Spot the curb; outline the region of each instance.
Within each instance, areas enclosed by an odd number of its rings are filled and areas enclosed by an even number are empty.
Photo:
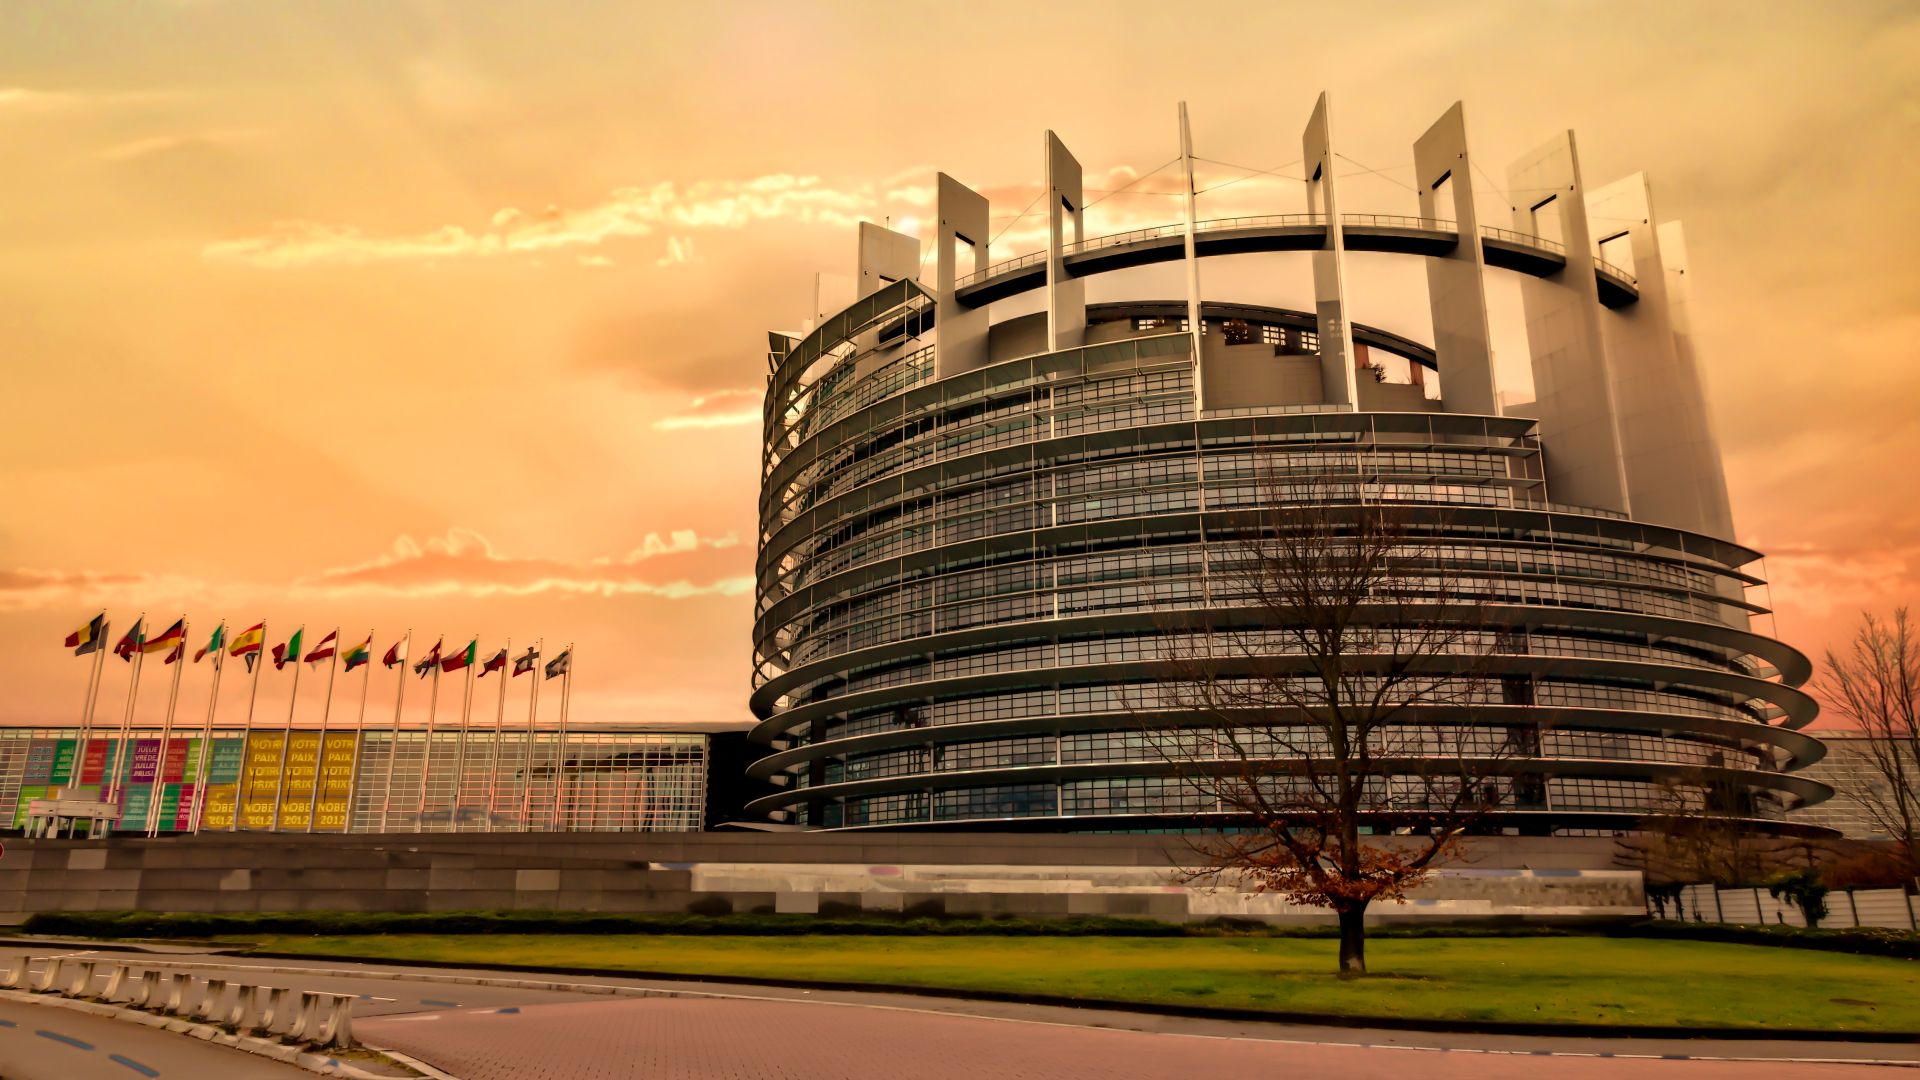
[[[359,1080],[398,1080],[391,1075],[369,1072],[327,1055],[306,1051],[274,1040],[232,1034],[219,1027],[88,1000],[0,989],[0,999],[66,1009],[90,1015],[100,1016],[176,1033],[290,1064],[313,1073]]]
[[[1796,1042],[1920,1044],[1920,1032],[1841,1032],[1818,1029],[1751,1029],[1640,1025],[1603,1026],[1568,1023],[1497,1021],[1464,1022],[1378,1015],[1346,1015],[1173,1004],[1157,1005],[1108,999],[873,983],[609,969],[492,964],[489,970],[582,977],[896,994],[947,999],[1114,1011],[1158,1016],[1355,1029],[1381,1029],[1435,1033],[1606,1039],[1662,1039],[1743,1042]],[[479,976],[438,975],[415,972],[356,972],[363,975],[405,980],[638,997],[726,997],[698,990],[615,986]],[[293,953],[261,952],[244,955],[283,960],[325,960],[382,967],[418,967],[473,970],[471,963],[350,956],[317,957]],[[247,968],[281,974],[339,974],[339,969],[186,963],[180,967]]]

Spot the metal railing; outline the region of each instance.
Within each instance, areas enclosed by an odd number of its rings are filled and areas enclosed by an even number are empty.
[[[1285,214],[1240,216],[1203,220],[1194,225],[1197,233],[1250,229],[1324,226],[1328,220],[1325,214],[1293,213]],[[1456,221],[1404,215],[1361,212],[1340,214],[1342,226],[1412,229],[1433,232],[1459,232]],[[1181,222],[1099,236],[1063,246],[1063,255],[1073,255],[1112,247],[1179,236],[1185,228]],[[1002,261],[956,280],[956,289],[962,289],[1045,262],[1047,255],[1045,249]],[[1553,239],[1494,226],[1480,225],[1481,237],[1564,255],[1566,246]],[[1637,282],[1635,276],[1597,257],[1595,262],[1599,270],[1626,282]]]
[[[1597,269],[1603,273],[1631,284],[1637,285],[1637,277],[1630,272],[1611,263],[1596,255],[1594,261]]]
[[[1371,213],[1342,213],[1341,218],[1343,226],[1367,226],[1415,229],[1426,231],[1457,232],[1455,222],[1449,220],[1400,215]]]
[[[1483,238],[1498,240],[1553,252],[1564,255],[1565,251],[1564,245],[1548,238],[1493,226],[1481,225],[1480,231]]]

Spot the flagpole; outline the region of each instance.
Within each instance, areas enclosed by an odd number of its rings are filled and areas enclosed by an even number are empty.
[[[423,762],[416,817],[415,833],[423,831],[423,823],[426,810],[427,793],[437,706],[437,694],[441,668],[437,657],[432,670],[432,688],[430,692],[429,716],[423,753]]]
[[[404,679],[409,670],[411,647],[411,627],[405,637],[405,647],[400,658],[393,728],[390,739],[389,759],[383,795],[380,819],[380,833],[386,833],[388,826],[388,817],[392,799],[394,774],[397,766],[397,751],[400,740],[400,730],[405,684]]]
[[[449,815],[449,831],[458,831],[458,817],[464,791],[464,785],[471,701],[474,678],[474,660],[478,659],[477,631],[466,654],[468,661],[465,666],[467,674],[463,687],[463,700],[460,727],[456,745],[456,764],[453,776],[452,798]]]
[[[567,732],[573,645],[570,643],[565,651],[568,663],[562,674],[562,697],[560,709],[558,734],[559,738],[559,753],[556,776],[555,799],[555,822],[557,831],[561,821],[564,800]]]
[[[194,803],[190,823],[190,834],[197,835],[200,831],[205,807],[213,729],[219,686],[224,667],[225,653],[227,645],[223,631],[219,636],[221,648],[213,653],[213,668],[214,672],[206,716],[204,723],[196,775]],[[224,621],[220,627],[224,631]]]
[[[112,750],[110,764],[104,765],[108,775],[103,802],[114,803],[119,790],[119,743],[123,742],[130,727],[137,696],[137,689],[144,656],[144,611],[134,628],[141,632],[135,635],[128,699]],[[84,771],[84,758],[81,763]]]
[[[280,824],[282,807],[285,791],[286,769],[297,704],[298,687],[300,672],[298,649],[293,648],[295,641],[303,635],[304,625],[288,641],[286,661],[295,665],[295,671],[290,698],[288,719],[283,734],[272,816],[269,831],[278,832]]]
[[[365,739],[365,715],[368,691],[370,687],[373,639],[374,631],[370,630],[367,639],[367,658],[364,664],[363,686],[356,723],[353,760],[350,767],[343,821],[341,831],[345,833],[352,831],[352,824],[359,766]]]
[[[190,624],[184,615],[181,620],[182,634],[177,649],[179,656],[175,663],[175,670],[160,736],[158,753],[150,786],[145,832],[148,837],[157,837],[158,814],[160,796],[173,720],[177,703],[181,678],[186,664],[185,645],[190,635]]]
[[[521,831],[531,831],[531,783],[533,776],[534,750],[536,737],[537,704],[542,674],[538,663],[543,645],[543,639],[537,639],[534,649],[535,657],[534,666],[530,673],[534,676],[530,697],[527,729],[522,772],[521,812],[522,820]]]
[[[500,672],[502,676],[497,703],[495,728],[491,748],[487,790],[487,814],[485,831],[492,832],[497,811],[497,791],[500,745],[503,737],[504,707],[507,688],[511,678],[512,654],[510,637],[508,636],[502,655],[506,658]]]
[[[338,667],[341,642],[338,637],[339,627],[333,633],[333,654],[330,658],[330,672],[314,766],[314,777],[311,787],[309,813],[306,832],[314,832],[314,816],[317,811],[318,797],[325,758],[326,738],[329,723],[331,699]]]
[[[261,632],[258,650],[250,667],[252,676],[249,702],[243,732],[241,753],[235,783],[235,800],[229,827],[229,832],[237,832],[240,821],[247,787],[247,771],[255,707],[261,671],[267,659],[265,648],[268,630],[267,625],[264,620],[259,624]]]
[[[100,638],[94,642],[96,657],[90,664],[86,687],[83,697],[83,706],[79,728],[79,741],[83,748],[89,730],[103,670],[102,662],[109,647],[107,640],[110,636],[110,624],[103,616]]]

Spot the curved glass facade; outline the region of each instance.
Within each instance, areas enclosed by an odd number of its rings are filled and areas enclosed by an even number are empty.
[[[1804,657],[1750,629],[1753,552],[1723,540],[1550,501],[1534,420],[1403,408],[1200,409],[1191,336],[1166,321],[1105,304],[1083,347],[992,361],[974,370],[936,379],[933,351],[913,334],[924,296],[902,281],[772,359],[755,633],[757,739],[774,748],[752,771],[784,786],[748,809],[811,828],[987,826],[1063,830],[1169,829],[1220,823],[1219,810],[1178,781],[1142,726],[1141,710],[1169,700],[1167,662],[1184,636],[1248,622],[1231,585],[1242,539],[1275,504],[1393,505],[1432,556],[1435,582],[1486,605],[1485,631],[1471,644],[1481,676],[1452,697],[1491,741],[1534,730],[1538,749],[1504,801],[1501,825],[1530,833],[1629,827],[1660,796],[1730,798],[1737,813],[1767,822],[1828,792],[1792,771],[1820,756],[1819,743],[1795,730],[1814,716]],[[1230,334],[1285,352],[1298,346],[1300,313],[1274,310],[1264,323],[1237,305]],[[1210,307],[1206,334],[1224,333]]]

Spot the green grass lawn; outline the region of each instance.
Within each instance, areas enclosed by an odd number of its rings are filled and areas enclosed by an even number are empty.
[[[1336,943],[1328,939],[1230,938],[791,937],[522,935],[253,937],[263,951],[423,960],[853,982],[1030,993],[1116,1001],[1430,1019],[1920,1032],[1920,962],[1750,945],[1589,937],[1376,939],[1368,943],[1369,978],[1344,982],[1333,975]]]

